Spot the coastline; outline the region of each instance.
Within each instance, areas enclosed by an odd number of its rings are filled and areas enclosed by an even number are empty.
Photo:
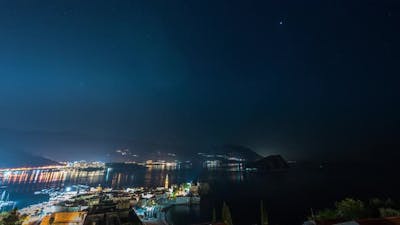
[[[153,221],[141,221],[146,225],[171,225],[175,224],[173,222],[168,220],[167,217],[168,209],[169,211],[172,207],[179,206],[186,206],[190,207],[192,205],[196,205],[200,203],[200,197],[179,197],[176,199],[181,199],[181,201],[176,202],[176,200],[174,200],[163,205],[158,209],[157,216],[157,220]]]

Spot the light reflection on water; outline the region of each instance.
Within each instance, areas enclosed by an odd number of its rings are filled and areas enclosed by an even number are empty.
[[[170,170],[154,168],[150,168],[128,171],[122,171],[110,169],[93,171],[71,170],[38,170],[16,171],[4,171],[0,172],[0,186],[7,186],[9,191],[14,192],[32,192],[52,187],[63,187],[75,184],[82,184],[92,186],[102,185],[103,187],[122,188],[137,186],[141,186],[154,187],[163,185],[167,174],[169,175],[170,183],[181,183],[193,181],[197,181],[201,175],[205,175],[206,180],[211,180],[215,179],[219,176],[217,171],[205,173],[201,170],[192,169],[178,170]],[[243,172],[231,172],[227,174],[226,178],[232,181],[239,182],[243,181],[244,177]]]
[[[9,191],[14,192],[26,192],[40,190],[44,188],[53,187],[62,187],[68,184],[73,184],[86,183],[84,184],[102,183],[104,171],[90,171],[64,170],[30,170],[26,171],[10,171],[0,172],[0,185],[9,187]]]
[[[199,215],[210,220],[213,206],[220,210],[223,201],[229,203],[233,215],[247,215],[235,217],[235,224],[257,224],[260,198],[268,203],[273,224],[300,224],[309,213],[309,209],[314,207],[322,209],[330,206],[334,202],[350,196],[361,199],[368,199],[372,197],[391,198],[400,202],[400,195],[398,191],[400,187],[396,179],[392,179],[394,171],[380,170],[376,168],[334,168],[293,168],[286,172],[270,173],[249,173],[238,171],[206,170],[193,168],[185,170],[162,170],[153,168],[133,170],[78,171],[64,170],[37,170],[13,172],[0,171],[0,187],[5,186],[10,195],[10,200],[16,201],[19,208],[42,201],[46,200],[43,195],[33,195],[35,191],[50,187],[66,187],[73,184],[83,184],[94,186],[100,184],[105,187],[122,188],[137,186],[162,186],[167,173],[171,184],[195,181],[208,182],[210,189],[209,195],[201,200],[200,213],[189,211],[190,216],[184,216],[188,213],[187,209],[175,211],[178,216],[170,215],[172,217],[195,218]],[[198,221],[181,221],[183,225],[200,222]],[[287,208],[287,202],[290,202],[291,207]]]
[[[139,186],[152,187],[163,186],[167,175],[168,174],[170,184],[178,184],[186,182],[206,181],[214,182],[222,179],[221,178],[235,182],[242,182],[244,178],[243,172],[235,172],[229,171],[221,176],[221,171],[213,171],[201,169],[163,169],[150,167],[136,170],[119,170],[111,169],[92,171],[68,170],[69,169],[62,170],[58,169],[48,170],[4,171],[0,171],[0,187],[6,190],[10,193],[10,199],[17,202],[16,207],[20,208],[48,200],[48,195],[34,194],[37,191],[49,188],[64,188],[76,184],[81,184],[94,187],[100,185],[104,187],[121,188],[135,187]]]

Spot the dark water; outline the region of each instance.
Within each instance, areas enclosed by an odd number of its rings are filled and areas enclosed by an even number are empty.
[[[113,170],[89,172],[45,171],[16,172],[12,173],[0,173],[0,186],[5,186],[10,193],[10,200],[16,200],[19,208],[35,203],[46,200],[46,196],[33,194],[35,191],[51,187],[64,187],[74,184],[84,184],[94,186],[100,184],[105,187],[122,188],[137,186],[162,186],[167,173],[171,184],[195,181],[207,182],[210,187],[209,194],[203,197],[200,205],[191,207],[181,206],[171,208],[167,214],[167,219],[175,225],[182,225],[210,221],[213,207],[219,216],[223,200],[229,205],[235,225],[242,225],[259,224],[259,208],[260,200],[263,200],[269,216],[270,224],[301,224],[309,214],[311,207],[315,210],[333,206],[334,202],[347,197],[352,197],[366,200],[373,197],[390,198],[400,201],[400,186],[397,181],[396,171],[373,168],[353,168],[335,167],[321,169],[315,168],[292,168],[287,172],[258,174],[254,173],[219,171],[210,171],[202,169],[170,170],[153,169],[130,171],[117,171]]]

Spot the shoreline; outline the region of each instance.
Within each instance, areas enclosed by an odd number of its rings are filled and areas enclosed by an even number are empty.
[[[146,225],[171,225],[175,224],[173,222],[168,220],[167,217],[168,209],[169,211],[172,207],[179,206],[185,206],[190,207],[193,205],[199,205],[200,202],[198,201],[192,202],[192,198],[194,197],[181,197],[184,198],[189,198],[187,202],[181,203],[171,202],[159,207],[161,208],[159,210],[157,213],[157,219],[154,221],[141,221]]]

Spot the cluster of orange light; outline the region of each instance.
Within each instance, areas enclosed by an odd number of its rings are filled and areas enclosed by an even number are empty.
[[[28,167],[12,168],[0,168],[0,172],[15,171],[21,171],[34,170],[38,170],[55,169],[59,169],[66,168],[66,166],[64,165],[51,165],[49,166],[33,167]]]
[[[65,180],[65,172],[61,171],[46,171],[36,170],[32,172],[23,171],[19,171],[9,172],[10,171],[0,173],[0,177],[1,183],[5,184],[36,183],[46,183]]]

